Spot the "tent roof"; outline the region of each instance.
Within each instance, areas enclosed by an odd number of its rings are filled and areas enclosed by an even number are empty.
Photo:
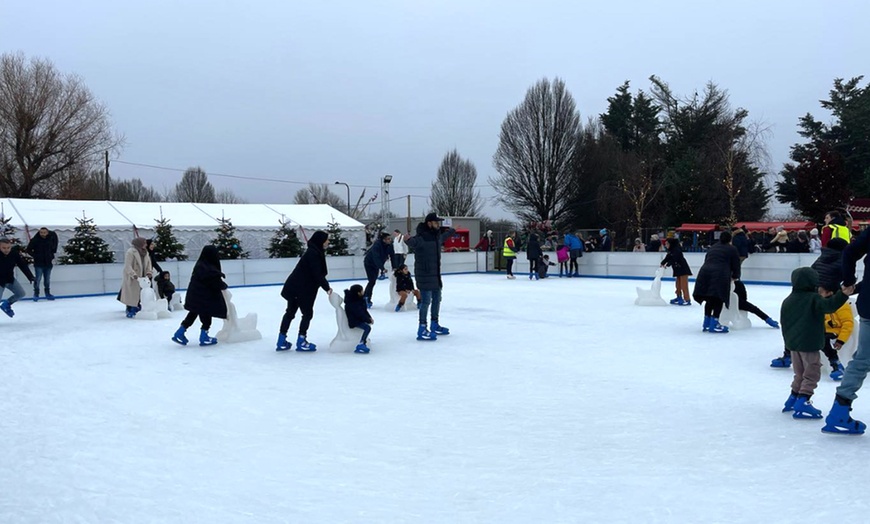
[[[678,231],[703,232],[708,232],[716,230],[718,226],[715,224],[702,224],[686,223],[675,229]]]
[[[739,222],[734,225],[737,227],[741,227],[745,226],[748,231],[767,231],[769,228],[781,226],[787,231],[802,230],[808,230],[816,227],[816,224],[810,221],[804,221],[800,222]]]
[[[11,218],[10,224],[17,228],[30,228],[47,227],[51,229],[71,229],[78,225],[77,218],[86,217],[101,229],[155,228],[157,219],[164,217],[169,219],[172,226],[180,229],[201,228],[215,228],[222,216],[231,219],[234,227],[276,229],[283,219],[308,229],[326,228],[329,222],[337,222],[343,230],[363,230],[363,224],[325,204],[309,205],[219,204],[161,202],[123,202],[55,200],[0,198],[4,217]]]

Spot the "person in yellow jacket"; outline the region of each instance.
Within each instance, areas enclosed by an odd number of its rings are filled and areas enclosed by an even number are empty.
[[[848,223],[851,221],[851,216],[847,214],[844,210],[832,210],[826,214],[824,219],[825,225],[822,230],[821,242],[822,247],[826,247],[829,241],[833,238],[843,238],[847,243],[851,242],[851,230]]]
[[[826,340],[823,352],[828,359],[832,369],[830,376],[833,380],[838,381],[842,379],[844,371],[844,367],[840,360],[837,352],[851,338],[854,327],[854,319],[851,302],[847,301],[844,305],[839,308],[836,312],[825,315],[825,322]],[[834,295],[830,291],[825,291],[822,296],[827,296]]]
[[[516,279],[512,272],[513,263],[516,259],[518,248],[515,239],[516,235],[516,231],[510,231],[505,239],[503,246],[503,257],[506,261],[507,277],[509,279]]]

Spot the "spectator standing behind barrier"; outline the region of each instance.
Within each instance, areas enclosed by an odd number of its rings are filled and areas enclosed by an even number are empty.
[[[809,242],[810,248],[810,252],[817,254],[821,253],[822,246],[821,241],[818,236],[819,232],[817,228],[813,228],[810,232],[810,237]]]
[[[391,266],[394,271],[406,263],[405,262],[408,249],[404,242],[404,236],[399,229],[395,229],[393,235],[393,246],[392,244],[393,253],[391,257]]]
[[[649,252],[658,252],[662,251],[662,244],[660,238],[658,234],[652,234],[648,243],[647,242],[646,251]]]
[[[599,244],[596,250],[608,252],[612,250],[612,240],[607,229],[602,228],[599,232],[600,236]]]
[[[738,227],[734,227],[732,230],[732,244],[737,250],[740,262],[742,263],[749,255],[749,240],[744,230]]]
[[[30,241],[25,251],[32,256],[35,273],[33,300],[38,301],[40,297],[40,282],[43,282],[44,295],[47,300],[55,300],[50,290],[50,279],[53,266],[53,259],[57,251],[58,245],[58,238],[55,232],[49,230],[45,227],[41,227],[38,232]]]
[[[11,306],[20,299],[24,297],[25,293],[23,288],[14,277],[14,268],[17,266],[28,279],[31,283],[35,280],[33,275],[30,271],[27,264],[22,258],[17,249],[13,250],[12,242],[7,237],[0,237],[0,299],[2,299],[3,294],[7,289],[12,292],[12,296],[7,301],[6,299],[0,300],[0,308],[8,317],[14,317],[14,312]]]
[[[643,244],[641,238],[636,238],[634,242],[634,245],[632,249],[632,252],[638,253],[639,252],[646,252],[646,248]]]

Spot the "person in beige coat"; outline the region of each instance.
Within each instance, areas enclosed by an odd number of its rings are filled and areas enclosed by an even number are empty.
[[[137,279],[143,277],[152,278],[152,265],[146,249],[146,239],[136,237],[131,242],[131,247],[126,251],[122,279],[122,285],[118,300],[125,304],[127,318],[133,318],[139,310],[141,288]]]

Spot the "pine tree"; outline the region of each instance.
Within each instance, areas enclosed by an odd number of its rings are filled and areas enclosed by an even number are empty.
[[[338,256],[345,256],[349,254],[347,240],[342,235],[342,231],[338,223],[334,221],[334,216],[333,221],[328,223],[327,231],[330,244],[327,250],[327,255]]]
[[[16,228],[10,224],[12,217],[5,218],[0,214],[0,237],[4,237],[9,240],[13,248],[18,250],[22,258],[27,264],[32,263],[33,259],[29,254],[25,252],[26,244],[22,243],[21,240],[16,237]]]
[[[154,255],[159,263],[168,259],[173,259],[181,261],[187,260],[188,256],[185,253],[185,246],[176,239],[172,230],[172,226],[169,223],[169,219],[163,218],[157,221]]]
[[[231,260],[240,258],[245,259],[249,257],[249,253],[243,250],[239,239],[235,237],[235,229],[230,219],[221,218],[219,226],[215,230],[218,234],[217,238],[213,239],[211,243],[218,249],[220,259],[224,260],[229,259]]]
[[[79,264],[110,263],[114,262],[114,255],[105,241],[97,235],[97,227],[93,224],[93,220],[84,217],[76,220],[80,223],[75,229],[75,234],[63,248],[65,253],[59,257],[59,264]]]
[[[290,222],[281,222],[281,228],[277,230],[273,237],[271,238],[269,247],[267,248],[270,258],[287,258],[300,256],[304,250],[303,246]]]

